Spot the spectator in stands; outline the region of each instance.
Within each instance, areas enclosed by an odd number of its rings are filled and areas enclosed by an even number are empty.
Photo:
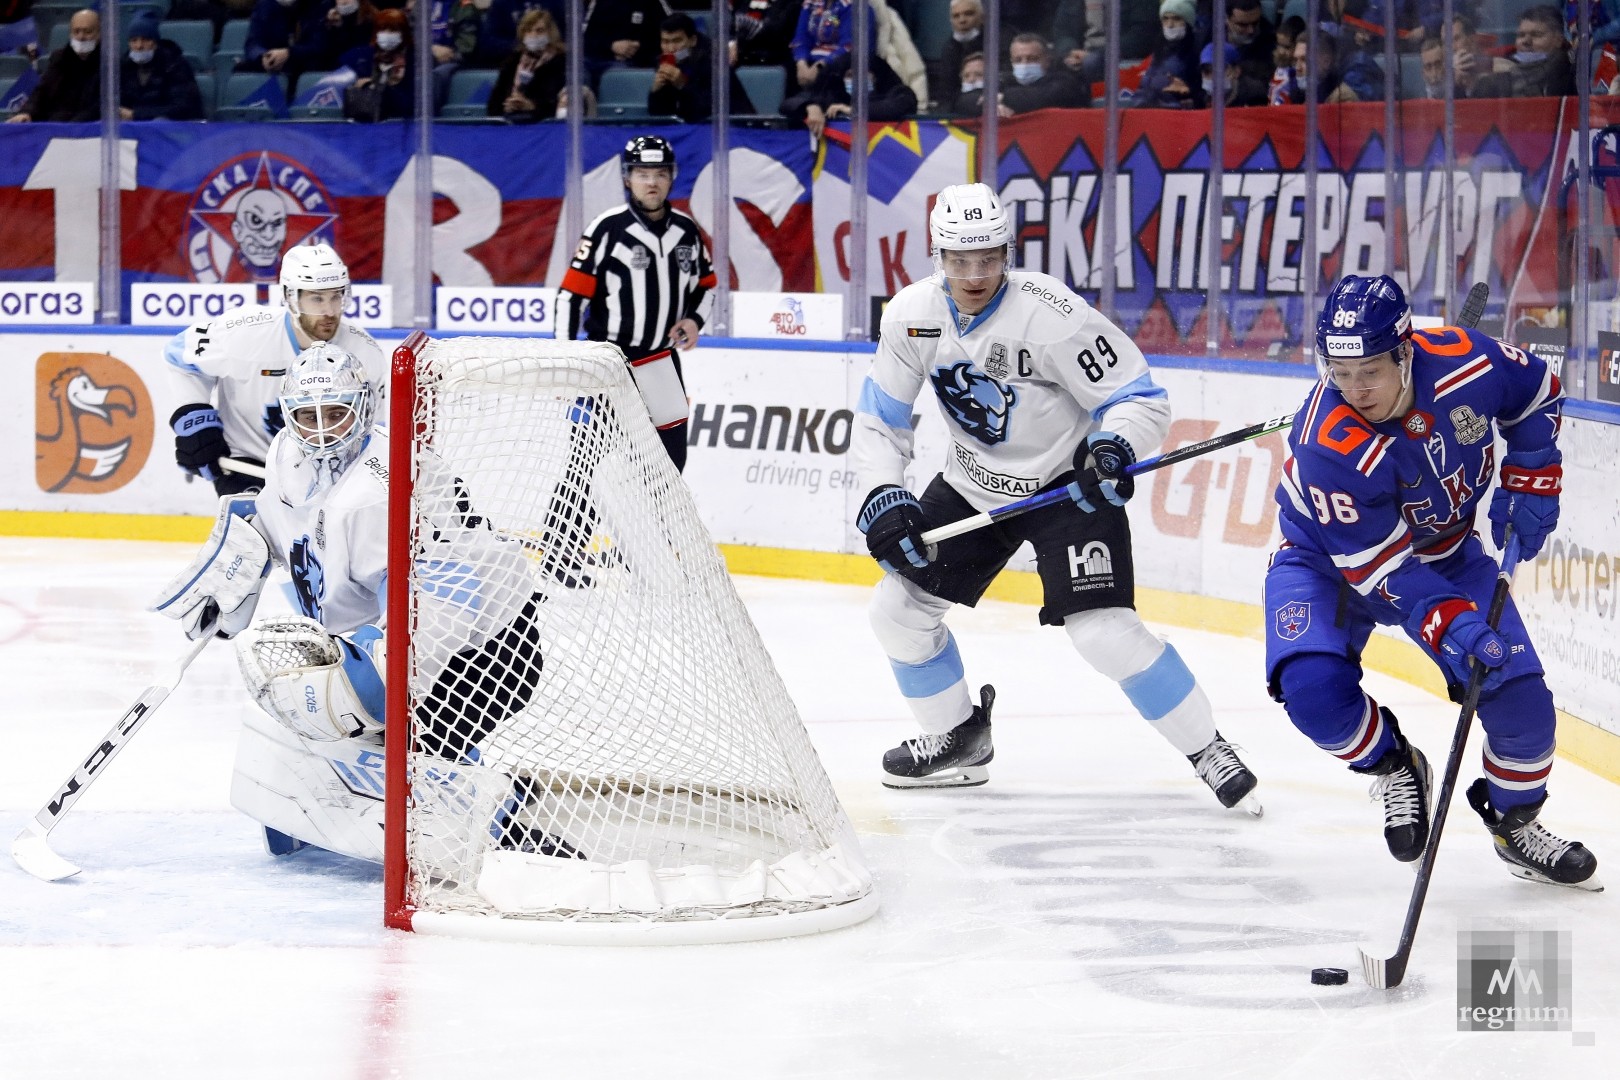
[[[1268,83],[1251,76],[1242,64],[1241,49],[1229,43],[1225,48],[1224,84],[1224,102],[1227,107],[1243,107],[1262,106],[1268,104]],[[1214,72],[1214,43],[1206,44],[1200,54],[1201,86],[1206,99],[1212,103],[1215,95]]]
[[[1297,84],[1295,80],[1293,64],[1294,46],[1299,37],[1305,33],[1306,25],[1302,17],[1296,15],[1285,18],[1277,27],[1273,58],[1274,69],[1270,79],[1268,95],[1269,104],[1276,105],[1291,104],[1296,101]]]
[[[1051,26],[1056,53],[1065,67],[1089,84],[1102,79],[1109,19],[1108,4],[1115,0],[1060,0]],[[1152,54],[1162,37],[1156,6],[1149,2],[1126,3],[1120,10],[1120,57],[1123,63],[1138,61]]]
[[[330,69],[340,65],[343,57],[355,49],[368,45],[375,34],[375,19],[379,9],[370,0],[326,0],[325,15],[325,51],[319,67]]]
[[[982,78],[982,55],[984,51],[984,14],[982,0],[950,0],[949,15],[952,29],[951,38],[944,43],[930,83],[931,97],[948,111],[953,111],[963,64],[966,57],[973,54],[980,54]]]
[[[780,109],[784,115],[808,128],[814,138],[819,139],[827,121],[846,118],[851,114],[853,97],[852,56],[847,52],[822,67],[812,88],[784,101]],[[869,61],[868,119],[874,121],[896,121],[916,113],[918,104],[916,94],[883,58],[873,55]]]
[[[802,92],[811,93],[827,68],[847,55],[853,43],[853,6],[850,0],[804,0],[791,47],[797,83]],[[875,56],[877,41],[875,12],[868,6],[868,38]]]
[[[1001,41],[1005,43],[1024,33],[1037,35],[1044,41],[1048,39],[1053,28],[1054,10],[1050,0],[1001,0],[1000,6],[1001,24]]]
[[[1046,108],[1078,108],[1090,105],[1090,86],[1081,81],[1063,65],[1053,63],[1051,52],[1044,38],[1034,33],[1019,33],[1009,44],[1007,69],[1004,73],[998,103],[998,115],[1005,117]]]
[[[733,66],[781,66],[790,77],[794,70],[791,45],[802,5],[800,0],[731,0],[732,22],[729,43],[731,51],[730,58]]]
[[[127,32],[128,50],[121,63],[120,113],[123,120],[198,120],[204,117],[200,92],[194,74],[179,45],[160,36],[158,14],[151,10],[144,10],[134,17]]]
[[[1329,0],[1338,15],[1338,23],[1322,27],[1322,36],[1332,37],[1338,72],[1338,84],[1354,94],[1355,98],[1341,96],[1341,100],[1357,100],[1364,103],[1383,99],[1383,66],[1371,56],[1375,36],[1365,28],[1366,20],[1360,17],[1367,11],[1367,0]],[[1377,37],[1379,53],[1383,52],[1382,37]]]
[[[1307,93],[1314,95],[1319,104],[1335,104],[1355,102],[1361,99],[1352,87],[1345,85],[1340,75],[1337,37],[1320,28],[1315,37],[1319,55],[1312,57],[1310,53],[1311,34],[1302,33],[1296,38],[1294,48],[1294,77],[1295,87],[1292,103],[1303,103]]]
[[[1200,49],[1191,31],[1196,15],[1193,0],[1161,0],[1159,7],[1161,30],[1161,40],[1132,100],[1133,106],[1155,108],[1204,108],[1207,104],[1198,74]]]
[[[1238,63],[1243,70],[1243,78],[1262,87],[1268,85],[1275,66],[1274,58],[1277,36],[1272,23],[1263,16],[1260,0],[1226,0],[1226,43],[1237,48],[1239,56]]]
[[[946,99],[949,105],[942,106],[948,115],[961,117],[982,115],[985,75],[985,61],[982,53],[973,53],[964,58],[959,68],[957,92]]]
[[[660,24],[670,11],[663,0],[596,0],[588,6],[583,34],[584,64],[590,85],[597,86],[603,71],[617,67],[652,68],[659,57]]]
[[[415,116],[414,59],[410,21],[400,9],[386,9],[378,12],[375,22],[376,30],[371,44],[354,50],[343,58],[343,65],[355,71],[358,77],[346,96],[346,113],[357,119],[409,119]],[[375,109],[369,106],[374,99]],[[362,100],[366,105],[355,105]]]
[[[0,0],[0,54],[22,53],[33,59],[38,55],[38,36],[36,23],[32,12],[33,0]]]
[[[1564,20],[1561,13],[1550,5],[1534,5],[1521,14],[1516,37],[1516,50],[1510,58],[1497,58],[1495,72],[1478,80],[1472,97],[1553,97],[1575,95],[1575,74],[1570,59],[1570,46],[1564,35]]]
[[[534,8],[524,14],[518,26],[518,39],[512,53],[500,69],[487,102],[487,114],[514,122],[528,122],[549,119],[557,115],[560,99],[566,84],[566,44],[552,15],[546,9]]]
[[[236,67],[237,71],[284,73],[293,79],[304,70],[320,70],[331,63],[326,41],[327,27],[323,0],[256,0],[241,60]]]
[[[551,14],[560,38],[566,39],[566,0],[453,0],[451,12],[452,36],[463,62],[473,66],[500,68],[519,46],[519,26],[524,15],[531,9],[543,8]],[[476,23],[476,36],[469,36],[468,23]],[[583,6],[588,9],[591,5],[588,0]]]
[[[9,118],[8,122],[15,123],[34,120],[50,122],[81,122],[98,120],[100,116],[100,18],[94,10],[84,9],[74,13],[70,19],[68,45],[52,54],[38,85],[21,110]]]
[[[660,54],[648,98],[649,115],[662,116],[673,115],[688,123],[707,121],[713,114],[712,46],[707,36],[700,33],[690,15],[679,11],[667,17],[660,26]],[[731,114],[755,112],[735,70],[730,68],[729,110]]]
[[[1484,41],[1471,20],[1463,16],[1456,16],[1453,21],[1454,73],[1458,96],[1474,96],[1480,79],[1491,72],[1492,60],[1486,50]],[[1436,37],[1441,37],[1440,28],[1437,23],[1434,33]]]

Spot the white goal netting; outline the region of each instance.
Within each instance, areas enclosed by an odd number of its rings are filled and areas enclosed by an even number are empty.
[[[691,940],[776,936],[856,922],[872,910],[871,881],[851,829],[792,702],[734,588],[687,489],[662,448],[620,352],[611,345],[522,339],[462,338],[423,342],[414,352],[414,431],[392,430],[394,443],[409,440],[409,484],[395,459],[394,499],[409,499],[410,530],[392,529],[389,578],[410,577],[408,611],[390,610],[389,676],[408,685],[408,738],[389,717],[389,761],[408,755],[403,899],[415,929],[453,928],[502,936],[597,940],[646,936]]]

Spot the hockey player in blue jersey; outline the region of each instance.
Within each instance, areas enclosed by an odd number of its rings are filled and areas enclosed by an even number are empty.
[[[1474,533],[1476,508],[1496,472],[1496,436],[1506,443],[1489,517],[1498,545],[1510,526],[1525,558],[1533,556],[1556,525],[1561,478],[1559,380],[1541,359],[1467,328],[1447,327],[1413,333],[1405,295],[1392,278],[1347,276],[1331,290],[1317,324],[1316,349],[1324,373],[1295,417],[1277,499],[1283,540],[1265,579],[1267,682],[1297,728],[1356,772],[1374,778],[1373,795],[1382,798],[1387,846],[1397,860],[1419,859],[1429,835],[1432,770],[1424,755],[1404,738],[1395,716],[1360,689],[1360,655],[1375,624],[1398,625],[1441,666],[1456,697],[1468,680],[1471,658],[1488,668],[1477,708],[1485,733],[1484,772],[1466,793],[1514,875],[1540,882],[1598,890],[1593,853],[1551,834],[1539,821],[1554,752],[1554,707],[1537,654],[1510,596],[1494,632],[1484,618],[1498,569]]]
[[[1134,609],[1134,572],[1126,504],[1135,486],[1125,467],[1161,443],[1169,424],[1169,403],[1131,339],[1056,278],[1008,268],[1014,229],[992,188],[973,183],[943,188],[930,214],[930,240],[939,273],[902,289],[885,309],[878,348],[857,409],[850,454],[868,492],[857,523],[874,558],[888,571],[873,593],[871,623],[921,731],[883,756],[884,785],[899,788],[970,786],[985,783],[993,751],[989,724],[995,691],[987,685],[973,704],[956,642],[943,621],[953,604],[974,605],[1024,541],[1032,544],[1043,589],[1042,623],[1062,627],[1083,659],[1119,686],[1144,719],[1182,754],[1223,805],[1259,814],[1255,777],[1217,730],[1209,701],[1174,647],[1150,633]],[[952,443],[943,469],[917,497],[905,485],[914,447],[913,404],[931,388]],[[923,531],[1040,491],[1066,487],[1072,500],[930,546],[922,542]]]

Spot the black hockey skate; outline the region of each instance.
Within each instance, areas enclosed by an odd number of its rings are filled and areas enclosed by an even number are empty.
[[[995,694],[993,686],[985,685],[981,690],[981,704],[974,708],[970,718],[942,735],[924,734],[886,752],[883,758],[884,786],[897,789],[910,788],[979,786],[988,782],[987,764],[992,760],[991,715]]]
[[[1384,835],[1390,854],[1400,862],[1413,862],[1421,857],[1429,837],[1432,771],[1424,755],[1400,734],[1394,715],[1387,709],[1381,707],[1381,713],[1395,735],[1396,744],[1368,769],[1351,769],[1377,778],[1370,789],[1371,797],[1382,800],[1385,820]]]
[[[1257,779],[1236,754],[1234,747],[1217,732],[1213,740],[1199,752],[1188,756],[1198,775],[1212,790],[1224,808],[1240,807],[1257,818],[1263,814],[1263,806],[1250,795],[1257,785]]]
[[[1466,797],[1493,836],[1496,853],[1508,866],[1510,873],[1525,880],[1602,892],[1603,886],[1595,876],[1597,860],[1581,843],[1564,840],[1549,832],[1537,819],[1547,796],[1532,803],[1517,806],[1500,815],[1491,804],[1487,781],[1480,777],[1467,790]]]

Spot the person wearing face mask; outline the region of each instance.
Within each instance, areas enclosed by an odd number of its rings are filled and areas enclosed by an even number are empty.
[[[808,92],[796,95],[782,102],[781,113],[802,124],[819,140],[827,121],[849,118],[853,110],[854,86],[852,71],[853,57],[846,53],[823,68]],[[882,122],[899,120],[917,113],[917,95],[882,57],[874,56],[869,59],[867,109],[868,120]]]
[[[150,9],[138,14],[130,23],[127,35],[128,49],[121,63],[120,112],[123,120],[194,120],[204,118],[201,97],[191,66],[176,43],[160,37],[158,15]]]
[[[708,37],[700,33],[690,15],[679,12],[664,19],[660,27],[660,53],[647,101],[649,114],[655,116],[674,116],[691,123],[707,121],[713,112],[712,48]],[[755,110],[733,67],[730,71],[729,107],[731,114],[751,114]]]
[[[7,120],[13,124],[36,120],[46,122],[79,122],[94,121],[100,119],[100,17],[94,10],[84,9],[74,13],[70,20],[68,44],[52,54],[36,88],[20,110]]]
[[[1229,44],[1225,48],[1224,80],[1225,84],[1224,100],[1227,107],[1248,107],[1267,105],[1267,84],[1251,77],[1242,66],[1240,51],[1237,46]],[[1201,86],[1207,100],[1213,102],[1215,98],[1214,77],[1214,43],[1204,46],[1200,56]]]
[[[294,81],[301,72],[330,66],[326,9],[333,0],[256,0],[244,46],[243,56],[236,66],[237,71],[283,74]]]
[[[1205,108],[1207,103],[1199,76],[1199,47],[1192,31],[1196,14],[1193,0],[1162,0],[1159,6],[1161,31],[1161,40],[1132,100],[1136,107],[1163,108]]]
[[[1473,97],[1548,97],[1571,96],[1575,94],[1575,72],[1571,62],[1569,44],[1564,35],[1564,19],[1561,12],[1550,5],[1535,5],[1521,14],[1515,41],[1516,50],[1510,57],[1497,59],[1495,72],[1479,79],[1474,88]]]
[[[321,67],[337,67],[345,54],[370,42],[375,32],[375,18],[378,10],[371,0],[325,0],[324,12],[326,60]]]
[[[559,97],[566,83],[566,46],[554,19],[547,10],[536,8],[526,12],[518,26],[518,42],[498,73],[487,102],[487,114],[513,122],[527,122],[551,118],[556,114]]]
[[[998,114],[1005,117],[1046,108],[1074,108],[1090,106],[1090,86],[1079,81],[1064,65],[1053,65],[1051,51],[1043,37],[1033,33],[1020,33],[1012,39],[1008,49],[1008,62],[1004,69],[999,98]]]
[[[985,72],[985,61],[982,53],[973,53],[963,59],[959,72],[959,90],[950,100],[949,115],[961,117],[979,116],[982,112]]]
[[[346,94],[345,113],[355,119],[369,120],[408,119],[415,116],[414,54],[410,24],[405,12],[395,9],[378,11],[375,24],[376,30],[371,44],[355,50],[343,58],[343,65],[355,71],[358,77]],[[371,114],[371,100],[375,100],[375,114]],[[375,94],[368,90],[377,87]]]
[[[1276,30],[1263,13],[1260,0],[1226,0],[1226,43],[1238,50],[1238,64],[1242,69],[1242,78],[1268,84],[1274,69],[1274,52],[1276,45]]]
[[[951,0],[949,10],[951,37],[943,45],[933,77],[930,82],[932,99],[942,106],[952,106],[959,94],[960,73],[967,57],[974,54],[982,56],[984,49],[983,23],[984,19],[982,0]]]

